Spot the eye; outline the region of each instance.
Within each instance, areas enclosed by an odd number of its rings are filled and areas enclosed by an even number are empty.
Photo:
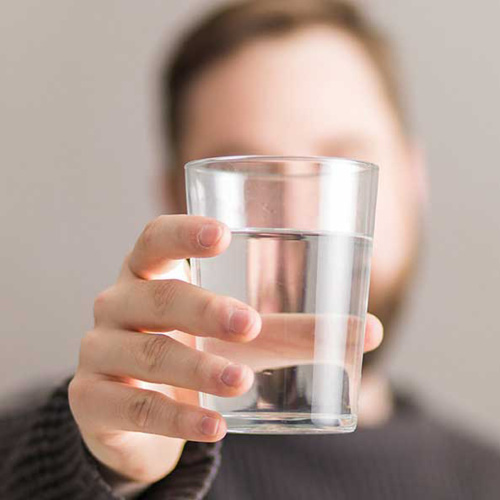
[[[343,137],[339,136],[337,137],[332,137],[329,141],[324,143],[323,154],[326,156],[341,157],[364,161],[373,161],[376,156],[376,142],[375,138],[360,136],[347,136]]]

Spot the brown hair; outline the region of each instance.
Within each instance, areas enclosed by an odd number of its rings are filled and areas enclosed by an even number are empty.
[[[401,124],[406,125],[405,115],[400,96],[394,63],[388,42],[356,6],[346,0],[248,0],[220,8],[192,29],[181,41],[172,59],[168,60],[163,70],[161,81],[161,104],[163,128],[166,137],[170,137],[172,154],[177,152],[183,128],[183,107],[187,90],[190,84],[206,67],[238,49],[245,43],[264,36],[276,36],[288,34],[298,29],[315,25],[325,25],[343,30],[354,37],[362,44],[378,70],[388,98],[392,105]]]

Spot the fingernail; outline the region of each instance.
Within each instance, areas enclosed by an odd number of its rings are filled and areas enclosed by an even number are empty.
[[[217,434],[220,423],[219,419],[217,418],[210,417],[206,416],[204,416],[201,422],[201,430],[203,434],[208,435],[215,435]]]
[[[235,364],[231,364],[226,367],[221,375],[221,379],[225,385],[232,387],[238,386],[244,378],[245,372],[245,368],[241,365]]]
[[[244,309],[235,309],[231,314],[229,320],[229,330],[234,333],[241,334],[245,333],[253,323],[255,320],[254,315],[251,311]]]
[[[222,236],[223,231],[221,226],[214,224],[205,224],[201,229],[198,235],[198,241],[201,246],[205,248],[209,248],[215,245],[219,241]]]

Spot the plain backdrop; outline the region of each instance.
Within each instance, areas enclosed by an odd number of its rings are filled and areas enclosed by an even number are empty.
[[[162,212],[158,192],[159,146],[156,134],[155,76],[158,60],[183,28],[218,2],[205,0],[87,1],[54,0],[50,2],[5,0],[0,3],[0,170],[1,263],[0,396],[8,396],[25,387],[69,375],[76,365],[80,338],[92,324],[93,297],[114,281],[122,260],[147,220]],[[368,5],[379,22],[389,30],[400,51],[416,127],[427,153],[431,186],[431,203],[420,271],[388,360],[394,379],[415,389],[428,406],[446,418],[500,443],[499,350],[500,214],[499,115],[500,64],[498,60],[500,2],[482,2],[480,10],[474,3],[442,0],[428,4],[419,0],[374,0]]]

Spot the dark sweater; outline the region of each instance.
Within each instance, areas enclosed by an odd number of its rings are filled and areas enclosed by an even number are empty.
[[[175,470],[166,478],[147,489],[138,498],[148,500],[232,499],[243,500],[267,499],[398,500],[487,500],[500,499],[500,454],[444,427],[430,418],[407,399],[398,398],[395,415],[387,425],[374,429],[360,429],[350,435],[298,436],[256,436],[230,435],[216,445],[188,443]],[[40,405],[23,411],[11,412],[0,419],[0,500],[53,500],[57,499],[82,500],[109,500],[118,498],[100,474],[100,468],[83,444],[68,405],[66,383]]]

